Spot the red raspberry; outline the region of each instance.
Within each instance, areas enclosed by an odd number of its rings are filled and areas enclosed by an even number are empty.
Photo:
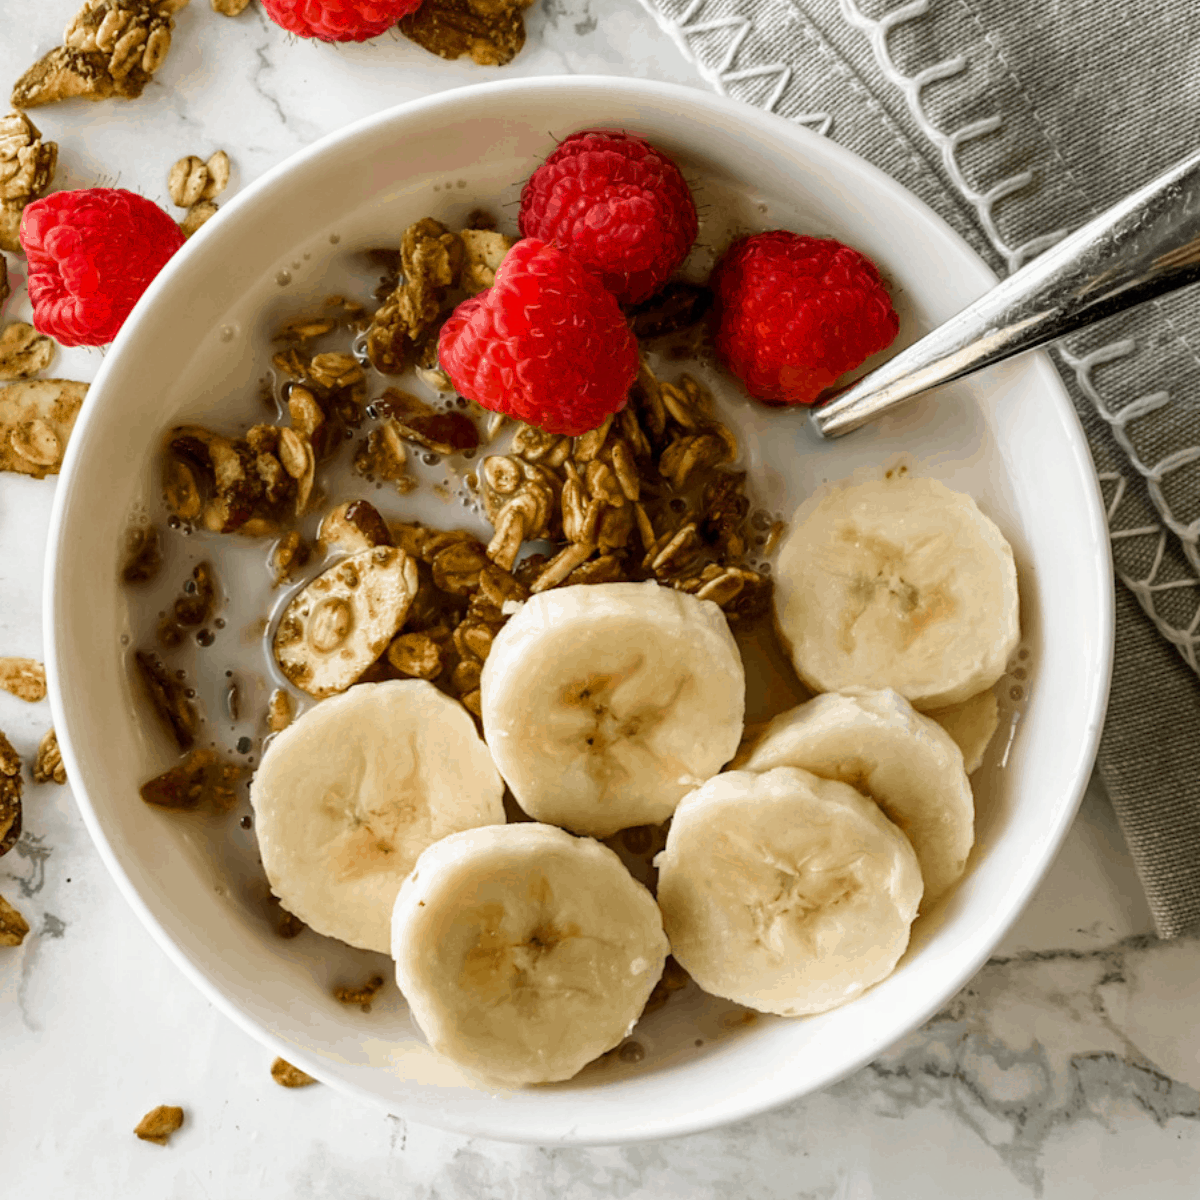
[[[601,425],[606,417],[622,408],[639,366],[636,342],[614,297],[587,268],[556,248],[531,237],[516,242],[497,270],[493,286],[459,305],[440,330],[439,361],[457,390],[466,398],[550,432],[576,436]]]
[[[52,194],[28,205],[23,212],[20,235],[28,260],[28,288],[34,311],[33,326],[66,346],[104,344],[113,340],[132,308],[164,265],[184,243],[184,235],[168,213],[140,195],[121,189],[96,188]]]
[[[657,291],[685,258],[698,232],[696,209],[686,181],[673,161],[639,137],[617,131],[589,130],[570,135],[529,178],[522,192],[519,224],[522,234],[552,243],[600,272],[606,285],[622,303],[636,303]]]
[[[417,10],[423,0],[261,0],[269,18],[282,28],[301,37],[318,39],[331,42],[363,42],[384,33],[403,17]]]
[[[805,237],[786,231],[771,231],[737,240],[720,260],[712,279],[716,300],[716,349],[726,364],[756,399],[785,404],[810,404],[835,380],[893,342],[899,323],[875,265],[860,253],[834,240]]]

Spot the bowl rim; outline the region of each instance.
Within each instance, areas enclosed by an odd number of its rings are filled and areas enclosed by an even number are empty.
[[[60,582],[67,512],[72,498],[75,461],[81,456],[108,377],[122,360],[127,335],[173,277],[188,270],[195,255],[202,253],[208,231],[201,229],[168,263],[139,300],[99,368],[66,453],[51,512],[44,580],[43,629],[50,704],[75,802],[98,853],[122,895],[158,945],[207,1000],[254,1039],[343,1094],[391,1112],[393,1108],[381,1096],[328,1072],[325,1061],[276,1036],[228,995],[177,945],[126,873],[80,781],[86,777],[75,754],[65,701],[64,668],[57,635],[66,601]],[[491,81],[441,91],[402,103],[339,127],[271,168],[223,206],[226,214],[254,204],[258,196],[322,156],[331,146],[366,135],[398,119],[446,108],[484,94],[537,96],[569,89],[600,89],[628,100],[646,99],[664,105],[673,103],[701,119],[705,110],[742,123],[775,138],[782,131],[887,194],[888,202],[933,229],[960,254],[956,267],[973,274],[981,292],[999,280],[976,251],[939,215],[889,175],[844,147],[780,116],[720,94],[678,84],[622,76],[574,75]],[[1066,389],[1044,350],[1023,359],[1048,397],[1065,414],[1076,471],[1092,484],[1087,501],[1092,541],[1104,548],[1099,566],[1104,586],[1094,599],[1100,671],[1084,738],[1069,769],[1074,793],[1042,840],[1043,859],[1006,911],[986,922],[980,950],[963,960],[946,992],[932,997],[908,1031],[923,1024],[980,969],[1025,908],[1057,854],[1078,810],[1095,759],[1112,677],[1115,616],[1114,580],[1103,497],[1083,429]],[[436,1125],[455,1133],[537,1145],[613,1145],[681,1136],[752,1117],[828,1087],[865,1066],[904,1034],[864,1037],[860,1050],[848,1062],[797,1088],[780,1087],[719,1105],[702,1104],[627,1131],[618,1139],[587,1134],[574,1126],[550,1137],[516,1130],[503,1133],[482,1130],[472,1118],[457,1119],[453,1109],[440,1113]]]

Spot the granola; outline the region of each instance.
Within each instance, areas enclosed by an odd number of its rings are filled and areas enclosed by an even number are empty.
[[[399,374],[413,357],[415,346],[440,315],[450,289],[458,284],[464,257],[463,243],[460,237],[432,218],[425,218],[406,228],[401,240],[400,261],[401,279],[373,317],[367,332],[366,347],[372,365],[383,374]]]
[[[29,703],[37,703],[46,697],[46,679],[44,667],[38,661],[26,658],[9,657],[0,659],[0,688]]]
[[[426,0],[414,13],[400,19],[399,28],[404,35],[430,52],[447,59],[456,59],[466,54],[477,64],[485,66],[506,65],[521,50],[525,41],[524,10],[533,0]]]
[[[227,16],[236,16],[243,12],[251,0],[211,0],[211,5],[214,12]]]
[[[218,207],[212,200],[201,200],[189,208],[183,220],[179,222],[180,229],[186,238],[190,237],[218,212]]]
[[[62,786],[68,781],[55,730],[51,728],[43,737],[39,744],[33,768],[33,777],[35,782],[41,784],[53,782]]]
[[[162,565],[162,554],[158,530],[152,525],[131,527],[126,533],[125,544],[125,559],[121,571],[123,581],[128,584],[146,583],[156,577]]]
[[[88,385],[69,380],[22,380],[0,388],[0,469],[28,475],[39,480],[50,474],[57,474]]]
[[[333,995],[340,1002],[347,1005],[358,1004],[364,1013],[371,1012],[372,1001],[385,984],[382,975],[374,975],[362,985],[356,987],[347,985],[338,985],[333,988]]]
[[[214,808],[219,811],[229,811],[237,801],[236,789],[244,774],[244,769],[237,764],[224,761],[211,748],[194,749],[182,762],[141,785],[140,794],[144,802],[160,807],[181,810],[194,810],[203,806]]]
[[[19,253],[22,249],[19,238],[21,213],[26,205],[43,194],[52,182],[57,162],[57,143],[43,141],[39,130],[23,113],[15,112],[0,119],[0,249]],[[0,267],[0,304],[7,293],[3,267]]]
[[[9,381],[29,378],[48,367],[54,356],[55,344],[52,339],[39,333],[30,325],[24,322],[12,322],[0,330],[0,381]]]
[[[4,734],[0,732],[0,857],[11,850],[20,837],[22,829],[22,793],[23,787],[20,758]]]
[[[171,674],[157,657],[145,651],[135,653],[135,662],[146,693],[162,723],[172,733],[181,749],[188,750],[194,743],[199,722],[199,716],[188,695],[189,689],[181,679]]]
[[[0,946],[19,946],[30,931],[30,927],[20,912],[7,902],[4,897],[0,895]]]
[[[135,1128],[134,1132],[138,1138],[163,1146],[167,1144],[170,1138],[184,1124],[184,1114],[182,1108],[177,1106],[159,1105],[146,1114]]]
[[[175,15],[189,0],[87,0],[65,30],[63,43],[29,68],[13,87],[12,104],[18,110],[76,97],[99,101],[112,97],[137,98],[164,62],[170,47]]]
[[[278,1056],[272,1064],[270,1071],[271,1076],[276,1083],[285,1088],[297,1088],[304,1087],[317,1083],[316,1079]],[[213,0],[215,5],[220,0]]]

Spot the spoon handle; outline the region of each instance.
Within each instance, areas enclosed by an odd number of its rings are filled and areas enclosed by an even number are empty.
[[[837,437],[854,430],[923,391],[964,376],[1200,280],[1200,150],[1049,249],[951,319],[813,411],[812,421],[823,437]]]

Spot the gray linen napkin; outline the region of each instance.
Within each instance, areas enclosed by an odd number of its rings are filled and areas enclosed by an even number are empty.
[[[933,207],[1001,273],[1009,273],[1200,145],[1200,7],[1192,0],[642,0],[717,90],[827,135],[882,168]],[[1074,336],[1051,352],[1085,426],[1106,499],[1118,587],[1116,667],[1098,765],[1135,860],[1160,936],[1171,937],[1200,919],[1200,551],[1200,293],[1194,288]]]

